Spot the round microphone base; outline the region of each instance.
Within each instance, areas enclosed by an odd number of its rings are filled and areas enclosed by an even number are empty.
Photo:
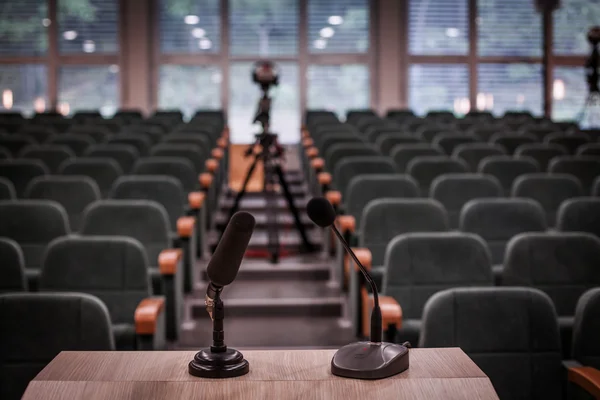
[[[345,346],[339,349],[335,354],[331,362],[331,370],[332,374],[342,377],[358,379],[383,379],[401,373],[409,368],[409,352],[408,348],[402,345],[390,343],[356,342]]]
[[[238,377],[249,373],[249,362],[245,360],[242,353],[234,349],[229,348],[224,352],[212,352],[208,347],[198,352],[189,364],[189,374],[197,377],[214,379]]]

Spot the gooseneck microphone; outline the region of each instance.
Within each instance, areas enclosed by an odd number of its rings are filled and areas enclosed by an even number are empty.
[[[223,324],[224,316],[224,304],[220,296],[224,287],[232,283],[238,272],[244,255],[246,251],[255,226],[255,218],[248,212],[237,212],[231,218],[207,267],[207,274],[209,281],[205,298],[205,302],[208,313],[213,322],[213,344],[208,348],[203,349],[196,354],[194,358],[189,364],[188,372],[192,375],[207,378],[226,378],[244,375],[249,372],[249,364],[240,352],[225,345]]]
[[[342,244],[347,253],[351,256],[372,289],[374,304],[371,317],[370,342],[358,342],[347,345],[339,349],[332,359],[331,368],[333,374],[344,377],[363,379],[380,379],[395,375],[409,368],[409,355],[407,346],[397,344],[382,342],[382,318],[377,287],[372,277],[356,256],[335,225],[336,213],[330,202],[326,198],[318,197],[310,200],[307,206],[307,213],[310,219],[317,225],[323,228],[330,227]]]

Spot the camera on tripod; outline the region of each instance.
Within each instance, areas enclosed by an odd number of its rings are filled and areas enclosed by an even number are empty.
[[[586,63],[586,74],[588,85],[589,93],[600,93],[599,84],[599,73],[600,55],[598,47],[600,43],[600,26],[594,26],[588,31],[587,38],[592,47],[592,51]]]
[[[270,61],[259,61],[255,63],[252,72],[252,80],[260,86],[262,91],[262,96],[259,101],[257,111],[254,118],[253,123],[259,122],[263,128],[263,134],[269,131],[270,117],[271,99],[269,96],[269,89],[273,86],[277,86],[279,82],[279,73],[278,69],[274,63]]]

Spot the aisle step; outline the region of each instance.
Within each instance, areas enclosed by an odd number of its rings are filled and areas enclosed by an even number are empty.
[[[279,210],[277,217],[277,221],[279,225],[287,227],[296,227],[292,213],[287,210]],[[255,217],[257,229],[265,229],[267,225],[268,212],[265,210],[252,210],[251,214]],[[215,216],[215,221],[217,228],[221,229],[225,226],[229,219],[229,213],[223,212],[218,212]],[[315,227],[314,223],[310,220],[306,214],[301,214],[300,219],[305,228],[313,228]]]
[[[244,260],[236,277],[236,282],[249,281],[291,281],[295,282],[304,281],[326,281],[330,278],[329,261],[321,261],[313,255],[302,255],[282,258],[278,264],[265,263],[265,259],[246,259]],[[202,280],[208,281],[206,274],[205,269],[202,269]]]
[[[259,210],[267,210],[267,200],[263,197],[258,198],[243,198],[240,204],[240,210],[250,211]],[[294,204],[299,211],[305,210],[308,202],[308,198],[295,198]],[[230,198],[223,198],[220,203],[220,208],[223,210],[228,210],[232,208],[234,203],[234,199]],[[284,210],[288,210],[288,204],[283,197],[279,197],[276,201],[276,205],[278,209]]]
[[[282,248],[289,251],[296,252],[302,250],[303,243],[300,235],[293,226],[285,229],[280,227],[278,235],[279,239],[279,243]],[[248,250],[259,250],[266,249],[269,243],[269,236],[267,230],[260,228],[255,228],[249,243]],[[322,246],[322,231],[317,229],[312,229],[306,231],[309,241],[318,251]],[[220,237],[220,232],[210,232],[208,235],[208,242],[209,246],[216,246]]]

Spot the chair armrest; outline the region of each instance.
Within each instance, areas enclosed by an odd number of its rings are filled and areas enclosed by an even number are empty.
[[[210,173],[214,173],[218,169],[219,163],[216,159],[211,158],[211,159],[206,160],[205,164],[206,170],[210,172]]]
[[[382,318],[382,326],[384,333],[391,327],[396,331],[400,329],[402,325],[402,310],[398,302],[392,296],[379,296],[379,301]],[[370,316],[375,303],[372,295],[366,295],[366,290],[362,293],[367,297],[363,303],[364,307],[363,312],[363,335],[367,337],[370,335]]]
[[[211,157],[218,161],[222,159],[224,155],[224,153],[222,149],[220,148],[213,148],[211,152]]]
[[[318,156],[319,153],[317,148],[313,146],[306,150],[306,155],[311,159],[313,159]]]
[[[134,316],[136,335],[152,335],[156,333],[157,327],[157,322],[158,322],[160,313],[164,311],[165,300],[161,297],[144,298],[138,305],[135,311]]]
[[[159,268],[161,275],[175,275],[177,271],[178,265],[182,257],[182,253],[181,249],[166,249],[161,251],[158,257]]]
[[[325,196],[330,203],[335,207],[336,207],[340,205],[342,200],[342,196],[340,192],[338,191],[328,191]]]
[[[337,217],[337,221],[339,226],[339,228],[342,233],[343,234],[347,232],[350,233],[354,233],[356,229],[356,221],[354,217],[350,215],[341,215]]]
[[[311,167],[316,170],[319,171],[323,169],[325,165],[325,163],[323,159],[321,158],[315,158],[311,160]]]
[[[314,140],[313,142],[312,138],[309,137],[302,140],[302,144],[305,149],[310,147],[314,145]]]
[[[213,177],[211,173],[201,173],[199,176],[199,181],[202,189],[204,189],[208,190],[210,187],[212,183],[213,179]]]
[[[225,126],[224,127],[221,136],[227,139],[229,138],[230,130],[229,126],[227,125]]]
[[[330,185],[332,181],[332,177],[330,173],[324,172],[322,172],[318,174],[317,178],[320,185]]]
[[[224,137],[220,137],[217,141],[216,143],[219,148],[224,149],[227,147],[228,143],[226,138]]]
[[[568,380],[573,383],[580,387],[590,394],[595,398],[600,398],[600,370],[596,369],[592,367],[580,366],[569,366],[567,372],[568,370]]]
[[[304,128],[301,131],[301,138],[303,139],[310,138],[310,134],[308,130]]]
[[[369,249],[365,248],[352,248],[356,256],[361,263],[365,268],[368,271],[370,271],[372,267],[372,255]],[[356,265],[354,270],[359,271],[358,265],[357,267]]]
[[[194,217],[189,216],[186,216],[178,218],[177,223],[177,231],[180,238],[189,238],[192,236],[196,220]]]
[[[206,194],[205,193],[200,191],[195,191],[197,192],[190,192],[188,195],[188,199],[189,207],[194,210],[198,210],[198,209],[202,208],[203,205],[206,198]],[[211,177],[209,173],[210,180],[212,183],[212,175]]]

